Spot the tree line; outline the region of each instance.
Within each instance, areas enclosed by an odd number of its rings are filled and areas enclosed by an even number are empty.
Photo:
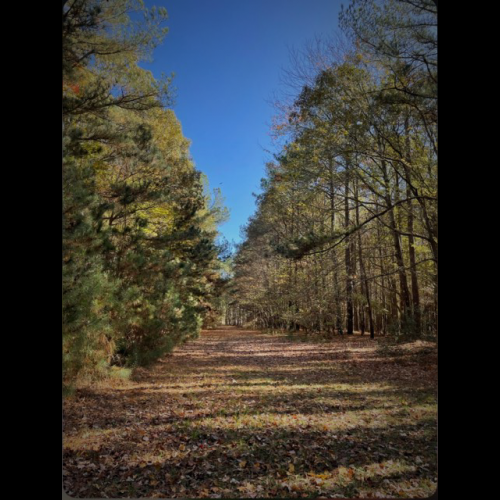
[[[167,13],[164,8],[147,9],[141,0],[71,0],[63,2],[62,25],[63,57],[63,87],[62,110],[63,256],[62,306],[63,328],[63,380],[65,390],[70,390],[79,379],[108,376],[113,366],[133,366],[147,364],[185,340],[197,336],[203,323],[214,319],[212,302],[216,297],[224,265],[218,256],[224,250],[218,243],[217,227],[227,216],[219,190],[210,193],[207,180],[195,167],[189,153],[189,141],[183,136],[181,126],[170,106],[173,94],[170,76],[157,79],[140,65],[165,38]]]
[[[306,54],[310,70],[302,75],[304,83],[292,101],[281,105],[272,130],[281,142],[279,151],[268,164],[257,200],[257,210],[244,229],[244,240],[237,250],[234,261],[234,277],[227,291],[228,311],[225,319],[232,324],[250,323],[269,330],[303,330],[308,333],[339,334],[387,334],[408,338],[437,335],[438,301],[437,170],[437,3],[431,0],[354,0],[340,13],[340,26],[344,35],[344,45],[335,44]]]
[[[180,124],[172,110],[173,94],[171,77],[156,78],[140,65],[166,37],[166,9],[145,7],[141,0],[70,0],[62,3],[63,69],[62,125],[63,249],[62,293],[64,389],[69,391],[79,379],[106,377],[115,368],[148,364],[186,340],[197,336],[202,326],[224,323],[327,334],[364,333],[413,337],[437,334],[438,290],[437,185],[437,8],[433,0],[354,0],[339,15],[346,46],[334,45],[307,55],[310,65],[293,100],[281,104],[272,130],[280,149],[267,165],[255,214],[244,228],[244,240],[232,258],[218,237],[217,226],[227,218],[220,191],[209,192],[207,178],[196,169]]]

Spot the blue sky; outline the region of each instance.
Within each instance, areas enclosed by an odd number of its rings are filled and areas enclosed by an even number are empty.
[[[268,101],[281,86],[282,69],[289,66],[289,49],[293,47],[299,49],[308,41],[319,35],[327,36],[336,31],[341,0],[146,0],[146,6],[165,6],[169,15],[169,32],[162,45],[155,50],[153,62],[144,65],[157,77],[175,72],[174,85],[177,89],[174,110],[182,125],[184,135],[191,140],[191,153],[197,168],[208,176],[211,188],[220,187],[231,215],[230,220],[220,227],[220,231],[229,241],[240,242],[240,226],[244,225],[255,210],[255,200],[251,192],[259,192],[260,179],[264,176],[264,165],[272,158],[264,150],[272,148],[269,133],[269,127],[274,111]]]

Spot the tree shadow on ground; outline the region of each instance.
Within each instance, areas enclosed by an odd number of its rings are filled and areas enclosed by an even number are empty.
[[[283,483],[313,474],[335,475],[342,468],[352,469],[362,478],[373,464],[382,464],[370,481],[374,488],[390,474],[399,481],[424,480],[435,481],[436,463],[435,458],[436,438],[433,421],[424,421],[414,425],[401,425],[390,427],[377,427],[369,429],[362,427],[337,432],[333,435],[305,429],[295,430],[279,428],[275,429],[250,427],[222,432],[209,427],[201,427],[196,439],[177,439],[172,444],[172,449],[184,447],[182,451],[167,459],[162,458],[163,448],[157,447],[157,458],[138,464],[116,460],[113,465],[107,465],[105,474],[102,468],[103,458],[102,451],[88,450],[78,453],[69,451],[67,457],[78,458],[80,464],[86,464],[88,487],[85,494],[91,497],[101,491],[112,497],[124,496],[119,492],[128,481],[134,483],[135,493],[146,497],[153,490],[168,496],[177,493],[173,488],[182,486],[187,492],[229,487],[237,493],[237,486],[249,481],[254,485],[274,483],[279,497],[291,493]],[[322,494],[352,490],[352,481],[342,486],[337,482]],[[77,466],[71,465],[67,467],[68,475],[80,473]],[[134,477],[150,478],[141,485]],[[363,485],[366,479],[355,482],[356,489]],[[314,493],[316,488],[307,488],[301,493]],[[227,484],[226,477],[232,478],[232,483]],[[91,485],[99,485],[99,490],[93,489]],[[289,472],[293,463],[293,473]],[[118,449],[115,442],[113,448]]]
[[[215,496],[246,497],[250,496],[279,497],[338,494],[349,497],[366,488],[370,491],[414,483],[428,491],[435,478],[436,468],[435,364],[431,353],[420,355],[403,353],[400,358],[379,356],[374,345],[366,341],[366,348],[353,347],[348,351],[339,341],[325,346],[298,344],[282,337],[225,332],[209,334],[185,346],[147,370],[138,370],[133,382],[108,387],[79,389],[74,397],[64,402],[65,451],[64,460],[66,490],[75,497],[123,497],[132,496],[199,497]],[[402,364],[395,363],[394,359],[409,360]],[[325,480],[322,486],[313,482]]]

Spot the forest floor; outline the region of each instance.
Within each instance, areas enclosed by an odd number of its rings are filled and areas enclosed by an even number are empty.
[[[71,497],[90,498],[144,497],[149,498],[255,498],[298,497],[427,498],[435,492],[437,483],[437,352],[435,344],[420,342],[391,346],[380,340],[357,335],[320,342],[233,328],[203,331],[201,337],[182,346],[147,370],[137,370],[131,380],[112,380],[92,388],[81,388],[64,402],[64,489]]]

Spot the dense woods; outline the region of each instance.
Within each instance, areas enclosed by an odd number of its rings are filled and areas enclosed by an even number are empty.
[[[229,216],[219,189],[211,190],[206,175],[196,168],[175,112],[173,77],[155,78],[145,65],[167,34],[165,8],[147,8],[142,0],[63,0],[62,203],[63,490],[72,498],[429,498],[437,489],[437,326],[438,304],[437,127],[437,0],[353,0],[340,10],[340,34],[291,54],[293,63],[284,76],[289,88],[277,100],[271,132],[275,144],[256,202],[256,211],[242,230],[242,242],[232,247],[217,230]],[[245,10],[234,1],[235,29]],[[224,140],[217,148],[231,147],[231,137]],[[237,164],[230,174],[241,182]]]
[[[319,49],[300,89],[291,102],[281,103],[272,131],[280,148],[268,164],[257,201],[257,210],[244,229],[245,241],[238,247],[230,273],[227,249],[217,244],[217,227],[227,216],[219,190],[209,191],[207,178],[196,169],[189,155],[189,144],[172,109],[171,77],[158,80],[140,66],[167,34],[165,8],[146,9],[140,0],[73,0],[63,6],[63,340],[65,385],[69,388],[77,378],[108,375],[111,367],[145,365],[198,333],[202,324],[245,324],[272,330],[298,330],[329,335],[360,332],[409,338],[436,336],[438,303],[437,176],[437,19],[435,3],[429,0],[354,1],[341,13],[340,22],[347,44],[334,50]]]
[[[228,323],[233,324],[252,324],[269,330],[300,330],[328,335],[360,333],[391,335],[401,338],[434,337],[437,333],[438,248],[437,233],[437,14],[435,3],[429,0],[388,0],[384,2],[355,0],[341,13],[340,22],[349,43],[341,47],[307,54],[314,63],[299,94],[289,105],[282,104],[273,131],[283,146],[268,165],[256,213],[245,228],[245,240],[235,256],[235,276],[229,292]]]
[[[167,14],[164,8],[147,10],[139,0],[72,0],[63,5],[63,355],[65,388],[70,388],[78,378],[92,378],[109,375],[111,366],[134,366],[146,364],[172,349],[176,344],[197,336],[203,321],[211,311],[210,303],[221,274],[221,264],[218,259],[217,226],[226,216],[219,191],[210,194],[207,180],[195,167],[189,156],[189,144],[173,111],[168,109],[172,96],[170,77],[159,81],[139,66],[166,34],[165,22]]]

